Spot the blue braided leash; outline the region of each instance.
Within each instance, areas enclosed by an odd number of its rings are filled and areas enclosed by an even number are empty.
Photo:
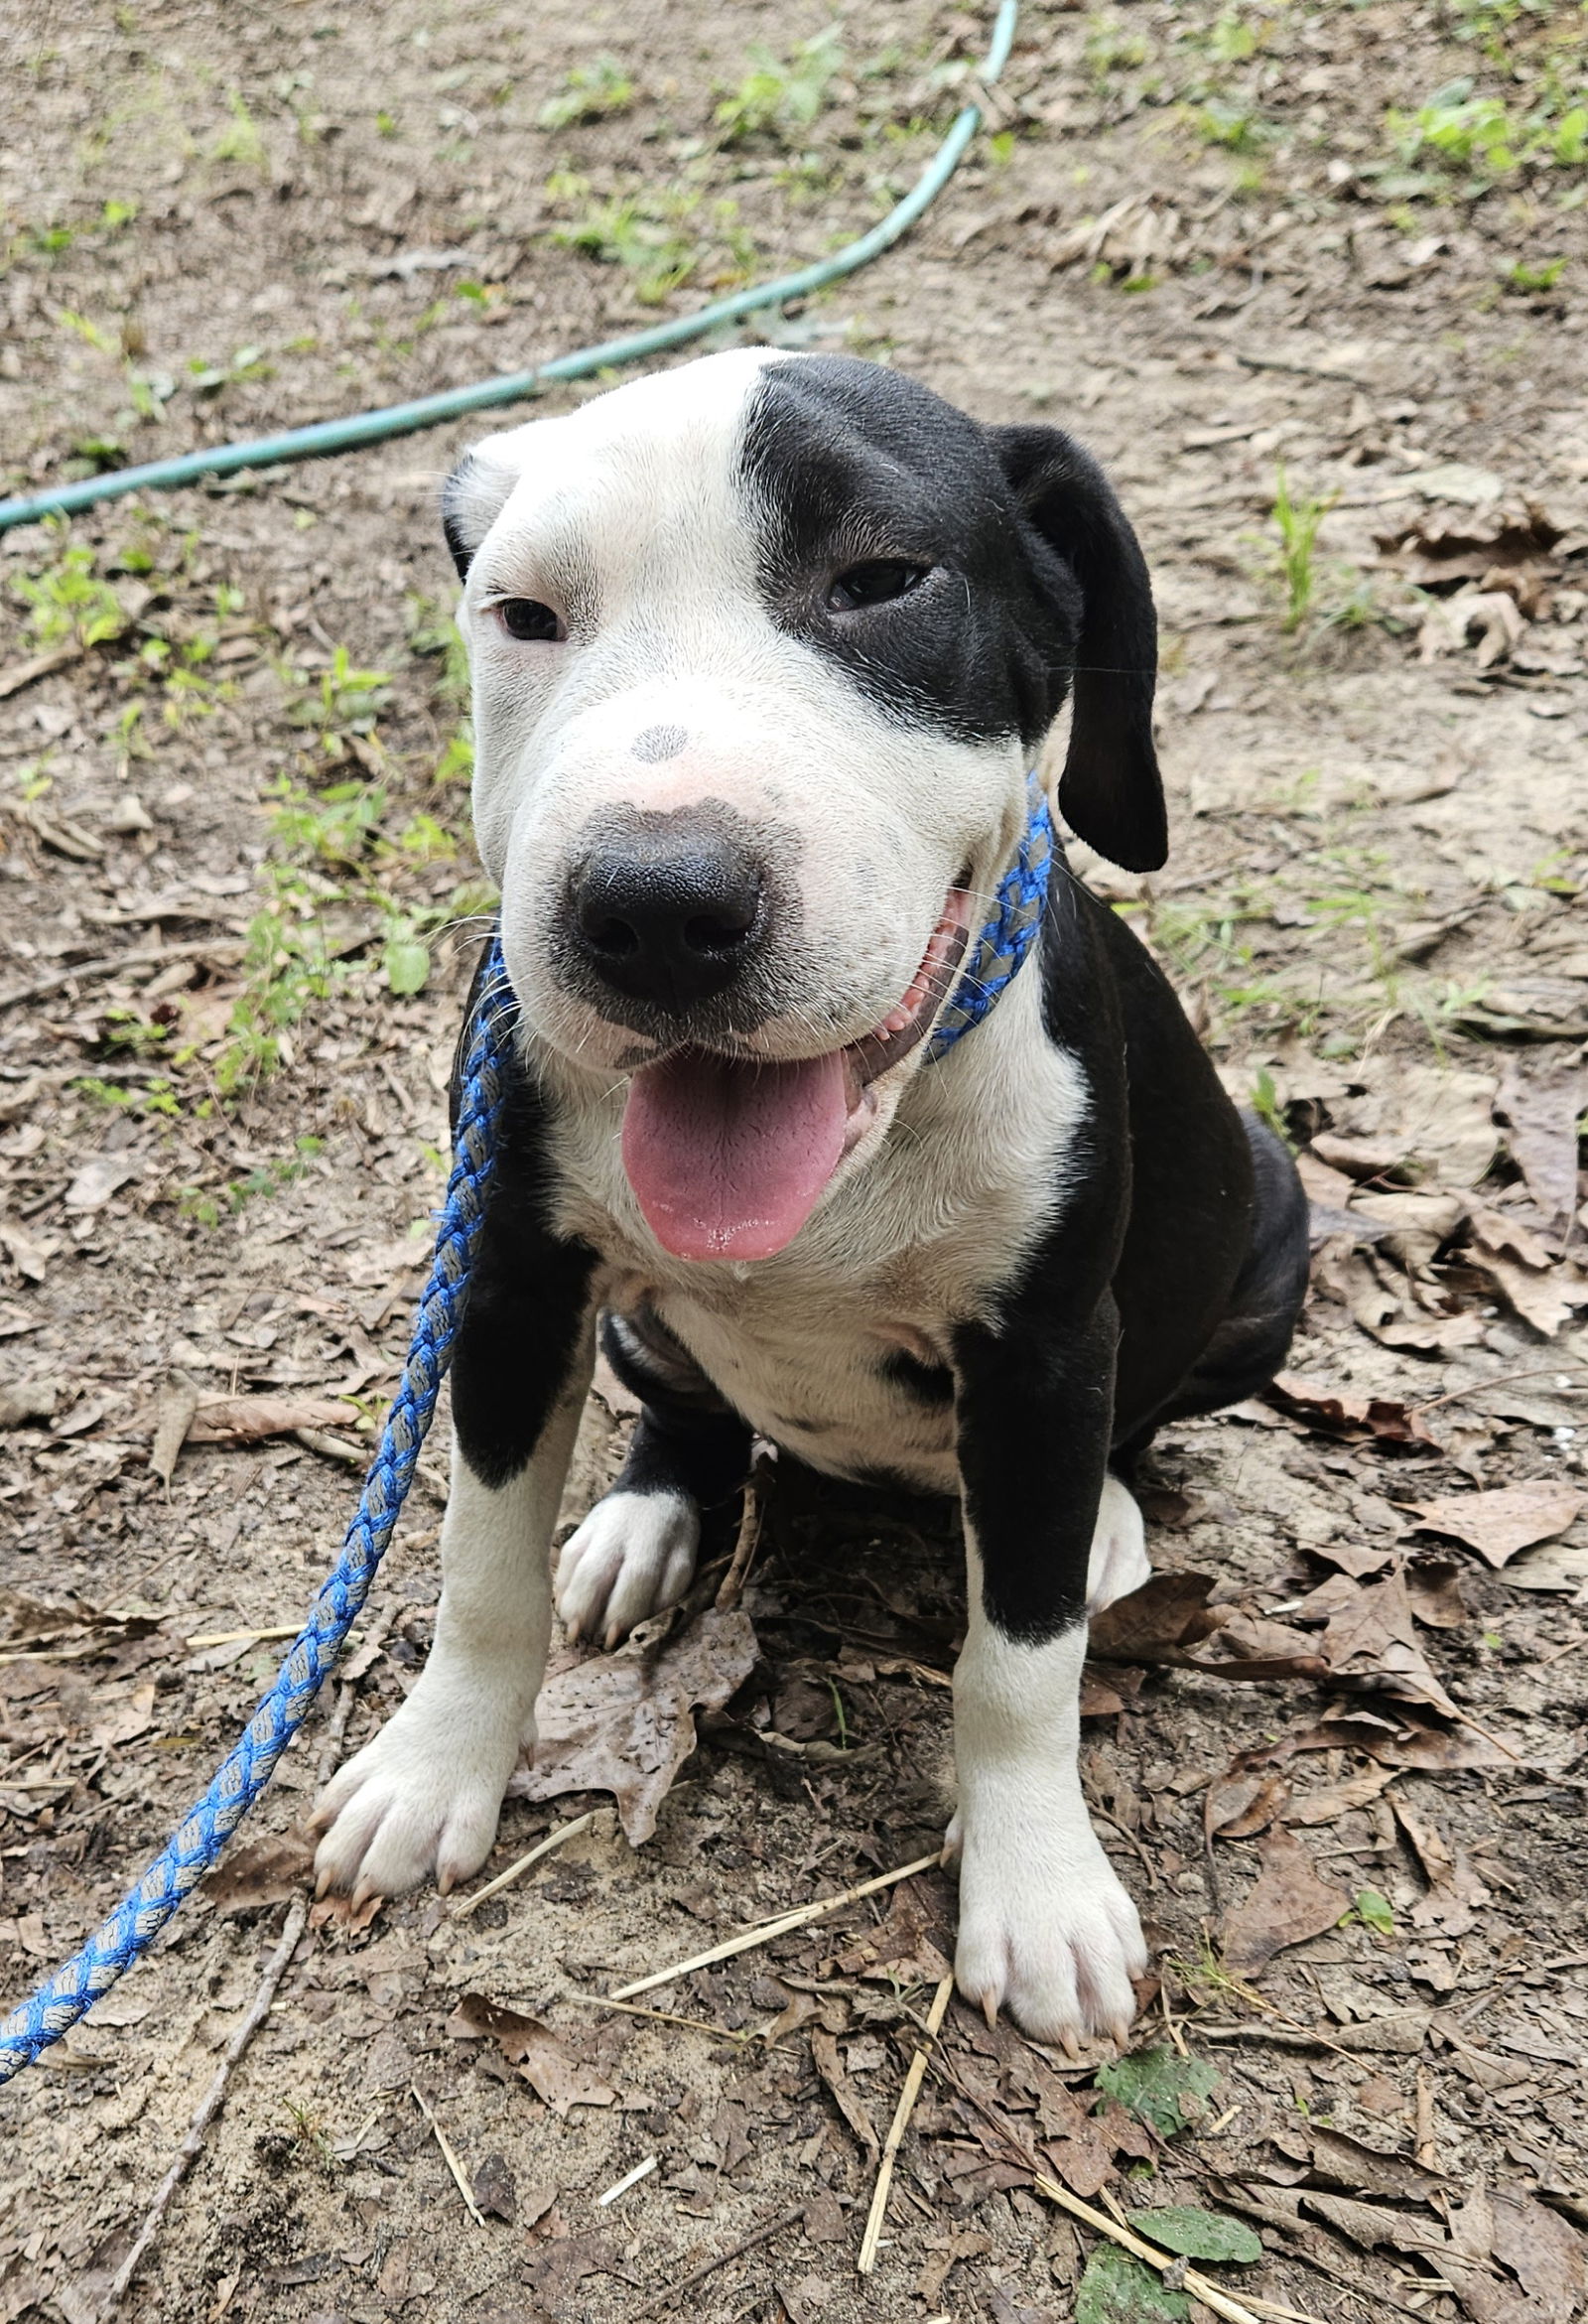
[[[405,1367],[336,1567],[319,1591],[308,1620],[239,1740],[166,1847],[78,1953],[54,1973],[0,2026],[0,2083],[7,2082],[67,2032],[143,1954],[219,1855],[228,1838],[267,1786],[284,1751],[301,1726],[362,1606],[405,1503],[458,1332],[494,1162],[515,1007],[496,933],[492,938],[464,1055],[454,1161],[430,1275],[421,1301]],[[1055,843],[1046,798],[1032,775],[1028,824],[1015,860],[996,889],[995,909],[966,957],[959,982],[929,1041],[927,1056],[936,1059],[985,1017],[1023,963],[1038,933]]]
[[[241,1737],[161,1854],[77,1954],[46,1980],[0,2026],[0,2083],[6,2082],[63,2036],[147,1949],[220,1852],[227,1839],[267,1785],[361,1609],[406,1498],[457,1335],[494,1162],[503,1088],[500,1066],[507,1052],[514,1009],[497,939],[493,938],[463,1063],[454,1162],[430,1275],[419,1308],[405,1369],[335,1569],[321,1588],[305,1626]]]

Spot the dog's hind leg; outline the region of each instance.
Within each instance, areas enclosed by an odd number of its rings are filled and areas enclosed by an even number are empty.
[[[638,1622],[681,1599],[695,1573],[704,1512],[729,1499],[742,1483],[749,1464],[750,1431],[721,1398],[681,1345],[648,1308],[631,1317],[607,1315],[602,1326],[602,1348],[613,1370],[644,1406],[624,1464],[610,1491],[592,1510],[561,1552],[556,1580],[556,1607],[572,1637],[598,1637],[609,1649]]]
[[[1121,1478],[1111,1474],[1105,1478],[1097,1523],[1090,1548],[1087,1587],[1087,1611],[1090,1616],[1146,1584],[1152,1571],[1145,1547],[1144,1526],[1139,1506]]]

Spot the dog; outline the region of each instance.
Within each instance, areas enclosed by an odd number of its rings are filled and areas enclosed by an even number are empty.
[[[612,1643],[686,1590],[707,1510],[739,1490],[757,1435],[821,1472],[958,1495],[968,1551],[967,1632],[954,1675],[959,1988],[1063,2046],[1127,2031],[1147,1959],[1136,1911],[1092,1830],[1076,1763],[1087,1617],[1148,1576],[1130,1465],[1160,1425],[1247,1397],[1282,1364],[1307,1282],[1306,1204],[1283,1142],[1233,1104],[1148,952],[1054,853],[1026,958],[952,1047],[938,1041],[971,941],[1046,812],[1027,783],[1066,700],[1072,715],[1057,803],[1071,829],[1114,865],[1156,869],[1168,844],[1152,724],[1157,631],[1144,557],[1100,467],[1057,428],[983,425],[893,369],[845,356],[742,349],[711,355],[482,441],[442,494],[473,677],[477,846],[500,890],[502,958],[520,1012],[501,1150],[453,1364],[453,1472],[434,1646],[411,1696],[320,1801],[319,1881],[362,1898],[471,1876],[493,1845],[503,1791],[533,1725],[553,1615],[550,1544],[597,1341],[643,1407],[621,1474],[562,1550],[555,1602],[571,1634]]]

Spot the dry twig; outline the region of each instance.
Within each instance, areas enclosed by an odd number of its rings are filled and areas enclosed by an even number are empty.
[[[432,2130],[450,2172],[470,2215],[477,2226],[483,2228],[485,2223],[463,2169],[462,2163],[444,2129],[417,2086],[411,2086],[411,2095]]]
[[[512,1884],[540,1858],[558,1848],[591,1826],[602,1811],[592,1810],[573,1820],[544,1838],[524,1855],[457,1906],[454,1918],[466,1918],[484,1902]]]
[[[757,1924],[706,1952],[618,1988],[609,1998],[621,2001],[769,1941],[906,1878],[938,1866],[942,1858],[935,1853],[856,1885],[832,1897],[819,1900]]]
[[[704,2278],[784,2230],[802,2216],[806,2206],[803,2201],[743,2238],[724,2252],[706,2260],[674,2284],[667,2285],[631,2313],[627,2324],[638,2324],[669,2306]]]
[[[739,1597],[758,1543],[760,1527],[760,1500],[753,1480],[746,1480],[739,1527],[730,1561],[718,1589],[714,1603],[717,1610],[723,1610],[735,1604]]]
[[[952,1972],[937,1986],[925,2023],[926,2042],[915,2050],[881,2153],[878,2173],[858,2261],[858,2271],[864,2276],[874,2268],[897,2154],[912,2114],[927,2067],[930,2048],[940,2029],[955,1985]]]
[[[234,2031],[203,2100],[194,2114],[187,2132],[168,2171],[156,2193],[137,2238],[112,2282],[99,2315],[108,2318],[118,2306],[159,2230],[176,2193],[201,2149],[206,2130],[222,2107],[231,2075],[268,2015],[279,1986],[305,1929],[309,1907],[307,1896],[299,1895],[291,1903],[276,1950],[271,1957],[250,2007]]]

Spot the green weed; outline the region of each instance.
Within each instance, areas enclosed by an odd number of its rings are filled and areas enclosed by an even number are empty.
[[[788,146],[812,124],[824,106],[832,81],[842,68],[844,54],[837,24],[797,46],[784,61],[760,43],[749,49],[750,69],[735,87],[723,91],[714,116],[724,144],[731,146],[764,137]]]
[[[85,649],[120,635],[127,626],[126,616],[113,588],[95,573],[92,552],[83,545],[66,546],[57,564],[40,575],[16,575],[10,584],[13,596],[28,608],[28,624],[38,649],[46,651],[73,643]]]
[[[471,684],[467,652],[454,616],[439,601],[414,592],[407,599],[408,618],[407,640],[411,652],[420,657],[440,657],[442,666],[437,681],[437,691],[448,702],[463,706],[470,700]]]
[[[269,817],[275,839],[285,854],[334,866],[354,866],[365,858],[387,812],[390,797],[382,785],[361,781],[341,781],[315,793],[284,772],[269,787],[267,795],[276,802]]]
[[[706,263],[711,244],[699,234],[704,221],[714,230],[712,238],[728,246],[729,264],[717,268],[712,279],[717,286],[745,279],[753,260],[753,246],[737,227],[737,205],[730,198],[718,199],[703,222],[703,195],[693,188],[639,186],[627,193],[595,198],[588,180],[574,173],[558,172],[548,183],[548,194],[558,205],[577,207],[575,215],[552,229],[553,239],[605,263],[620,265],[633,274],[635,294],[642,304],[655,305],[692,280]]]
[[[1098,12],[1090,16],[1084,47],[1085,59],[1096,82],[1102,85],[1119,68],[1135,68],[1145,64],[1150,53],[1148,42],[1140,33],[1126,31],[1121,19],[1111,14]]]
[[[1559,281],[1567,262],[1564,256],[1550,260],[1542,261],[1516,260],[1504,272],[1503,279],[1508,290],[1521,294],[1540,294],[1552,290]]]
[[[1319,526],[1332,503],[1332,495],[1320,499],[1292,500],[1283,465],[1276,469],[1275,497],[1271,515],[1279,536],[1278,562],[1286,597],[1283,628],[1290,633],[1300,629],[1312,608],[1316,584],[1315,547]]]
[[[303,689],[289,706],[288,717],[296,726],[316,729],[321,749],[328,757],[344,756],[348,736],[369,737],[392,697],[388,672],[355,667],[344,645],[334,647],[331,666],[320,674],[317,684],[304,685],[303,673],[297,673],[297,682]]]
[[[200,357],[191,358],[188,367],[190,375],[188,383],[197,395],[214,396],[237,384],[266,380],[274,377],[274,367],[259,347],[248,345],[236,350],[228,360],[210,361]]]
[[[627,110],[636,95],[635,85],[619,60],[608,54],[600,54],[587,67],[576,67],[567,73],[560,92],[542,106],[536,118],[541,128],[555,131],[609,116]]]
[[[241,92],[233,88],[227,96],[229,119],[212,140],[208,149],[209,157],[215,161],[259,169],[268,168],[268,152],[258,127]]]
[[[170,1080],[155,1079],[145,1083],[114,1083],[89,1075],[71,1084],[78,1093],[94,1102],[143,1117],[179,1118],[182,1112],[181,1100]]]

